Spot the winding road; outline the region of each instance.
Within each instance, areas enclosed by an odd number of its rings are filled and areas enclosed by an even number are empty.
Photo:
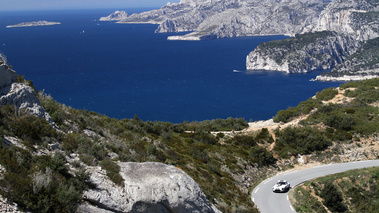
[[[266,180],[261,183],[256,187],[254,189],[252,193],[252,200],[257,206],[260,212],[265,213],[294,213],[295,211],[290,202],[288,196],[288,192],[282,193],[272,193],[272,187],[278,180],[283,179],[288,181],[291,185],[293,187],[309,180],[331,174],[333,174],[355,169],[379,166],[379,160],[372,160],[370,161],[360,161],[347,163],[333,164],[322,166],[315,167],[307,169],[281,174]]]

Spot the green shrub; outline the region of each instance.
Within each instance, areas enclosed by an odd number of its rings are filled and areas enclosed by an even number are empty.
[[[250,156],[252,162],[258,164],[258,166],[265,166],[273,164],[276,162],[276,159],[274,158],[272,153],[266,150],[266,148],[258,146],[253,146],[255,147],[250,148],[249,152],[249,156]]]
[[[84,163],[89,166],[94,166],[95,164],[95,159],[92,155],[84,154],[80,154],[79,157],[80,160]]]
[[[41,138],[46,137],[57,137],[58,135],[55,129],[53,129],[50,125],[45,119],[31,115],[26,114],[24,115],[12,118],[7,122],[8,126],[9,129],[18,137],[24,140],[28,140],[32,142],[32,144],[40,144],[41,142]]]
[[[51,159],[51,164],[50,166],[53,170],[58,172],[62,174],[66,174],[68,170],[68,169],[65,164],[67,162],[65,157],[62,153],[58,152],[56,152]]]
[[[294,107],[289,107],[288,109],[279,111],[274,118],[274,122],[288,122],[294,118],[300,116],[300,115],[304,115],[309,113],[314,109],[321,105],[321,104],[320,100],[311,98],[310,98],[306,101],[301,102],[298,106]]]
[[[330,139],[326,137],[325,133],[320,131],[316,128],[308,127],[299,127],[297,128],[289,127],[279,131],[277,135],[277,141],[274,150],[278,152],[279,156],[282,158],[287,158],[291,156],[294,156],[298,154],[309,154],[315,151],[320,151],[325,149],[332,144]]]
[[[316,97],[318,100],[327,101],[333,98],[338,94],[338,90],[335,88],[328,88],[330,89],[325,89],[320,92],[318,92],[316,93]]]
[[[73,184],[66,184],[62,183],[64,184],[59,184],[59,186],[57,192],[57,198],[58,200],[61,204],[64,207],[63,212],[71,213],[72,212],[76,212],[76,210],[80,202],[82,196],[82,192],[76,188]]]
[[[123,186],[124,180],[120,174],[119,175],[120,170],[120,166],[116,163],[114,162],[110,159],[106,158],[99,163],[102,168],[106,170],[106,173],[110,180],[116,184],[120,186]]]
[[[355,120],[353,116],[346,114],[334,114],[330,115],[324,120],[326,125],[327,125],[336,129],[342,130],[346,130],[347,131],[352,129],[355,123]]]
[[[347,210],[346,206],[343,203],[343,199],[342,194],[332,182],[327,182],[323,188],[320,193],[320,197],[323,198],[324,202],[323,202],[325,206],[327,206],[329,210],[330,210],[333,212],[346,212]]]
[[[254,136],[246,135],[236,135],[235,137],[231,139],[231,142],[235,144],[235,145],[242,146],[256,146],[257,144],[255,140],[255,138]]]

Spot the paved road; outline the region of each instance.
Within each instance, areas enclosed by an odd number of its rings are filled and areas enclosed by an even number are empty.
[[[286,173],[274,177],[266,180],[260,184],[253,190],[252,197],[253,202],[257,205],[258,209],[263,213],[294,213],[295,211],[290,202],[288,196],[288,192],[284,193],[272,193],[272,187],[278,180],[283,179],[287,180],[291,185],[293,187],[306,181],[309,180],[327,175],[332,174],[343,172],[348,170],[355,169],[377,166],[379,166],[379,160],[373,160],[371,161],[363,161],[347,163],[335,164],[328,165],[324,166],[320,166],[308,169]]]

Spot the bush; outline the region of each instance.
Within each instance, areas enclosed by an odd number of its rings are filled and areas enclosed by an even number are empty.
[[[297,128],[289,127],[279,131],[277,135],[277,141],[274,150],[277,151],[280,157],[285,158],[299,154],[309,154],[315,151],[321,151],[325,149],[332,144],[330,139],[326,137],[325,133],[320,131],[316,128],[308,127],[299,127]]]
[[[57,191],[57,198],[58,200],[61,204],[64,207],[63,212],[71,213],[72,212],[76,212],[76,210],[78,206],[81,199],[82,195],[81,191],[77,190],[75,186],[72,184],[60,184]]]
[[[122,186],[124,182],[124,180],[120,174],[119,175],[120,170],[120,166],[116,163],[114,162],[110,159],[106,158],[99,163],[102,168],[106,170],[106,173],[110,180],[116,184],[120,186]]]
[[[323,198],[324,202],[323,202],[325,206],[327,206],[329,210],[330,210],[333,212],[343,212],[347,211],[347,209],[345,205],[343,203],[342,193],[334,186],[332,182],[327,182],[323,188],[320,193],[320,197]]]
[[[327,101],[333,98],[338,94],[338,90],[335,88],[328,88],[330,89],[325,89],[320,92],[318,92],[316,93],[316,97],[318,100]]]
[[[250,148],[249,155],[250,157],[252,162],[258,164],[258,166],[265,166],[273,164],[276,162],[276,159],[274,158],[272,153],[268,151],[263,147],[257,146]]]
[[[325,124],[336,129],[342,130],[346,130],[347,131],[352,129],[355,123],[355,120],[353,116],[351,115],[343,115],[333,114],[325,118]]]
[[[58,135],[55,129],[53,129],[47,121],[42,118],[31,115],[26,114],[24,115],[12,118],[9,122],[7,122],[8,126],[16,136],[24,140],[28,140],[32,142],[34,146],[34,144],[40,144],[41,142],[41,138],[46,137],[57,137]]]
[[[254,136],[242,135],[237,135],[232,139],[231,140],[235,145],[242,146],[255,146],[258,144],[255,142],[255,138]]]
[[[67,162],[65,157],[62,153],[58,152],[54,154],[51,160],[51,166],[50,164],[51,169],[58,172],[62,174],[66,174],[68,170],[68,169],[65,164]]]
[[[319,100],[311,98],[310,98],[306,101],[301,102],[298,106],[294,107],[290,107],[286,110],[280,110],[274,118],[274,122],[288,122],[294,118],[300,116],[300,115],[304,115],[309,113],[314,109],[321,105],[321,103]]]

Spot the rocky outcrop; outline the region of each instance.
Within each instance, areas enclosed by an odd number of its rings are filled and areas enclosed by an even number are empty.
[[[124,180],[123,187],[117,186],[106,177],[105,171],[95,168],[90,171],[91,175],[91,181],[97,187],[84,192],[83,199],[88,202],[79,207],[79,212],[144,212],[167,213],[171,212],[182,213],[199,212],[197,213],[215,212],[215,211],[196,182],[180,169],[160,163],[146,162],[148,163],[118,163],[121,169],[120,173]]]
[[[17,83],[16,80],[17,76],[14,70],[10,69],[5,60],[0,60],[0,105],[10,105],[15,106],[17,110],[24,110],[29,113],[35,116],[43,118],[51,124],[54,128],[58,128],[51,118],[49,114],[45,111],[40,102],[33,88],[29,86],[24,83]]]
[[[115,11],[115,12],[106,17],[102,17],[98,20],[103,21],[119,21],[124,19],[127,18],[128,14],[124,11]]]
[[[320,15],[320,17],[316,23],[307,27],[304,32],[332,31],[337,32],[341,34],[353,36],[356,40],[363,41],[375,38],[379,36],[379,2],[372,0],[333,0]]]
[[[342,63],[337,65],[331,72],[324,73],[319,76],[317,76],[315,80],[322,81],[341,81],[358,80],[362,80],[379,77],[379,36],[378,38],[367,40],[369,41],[364,42],[363,46],[360,48],[353,54],[348,57]]]
[[[265,35],[280,34],[293,35],[302,31],[307,26],[317,21],[319,15],[323,9],[329,2],[324,0],[267,0],[263,1],[257,0],[182,0],[180,3],[168,4],[159,9],[137,14],[133,14],[117,23],[149,23],[160,24],[156,31],[157,33],[169,32],[177,32],[194,31],[194,33],[189,35],[169,37],[170,40],[200,40],[204,39],[259,35]]]
[[[260,44],[258,47],[247,56],[246,64],[247,70],[267,70],[280,71],[290,73],[302,73],[319,70],[333,69],[335,65],[340,63],[349,55],[356,50],[359,44],[353,38],[336,34],[338,33],[324,31],[324,32],[304,34],[295,36],[295,37],[279,41],[273,41]]]
[[[16,75],[15,71],[14,71],[7,66],[6,62],[0,60],[0,95],[2,95],[1,90],[2,89],[10,86],[12,83],[16,81]]]

